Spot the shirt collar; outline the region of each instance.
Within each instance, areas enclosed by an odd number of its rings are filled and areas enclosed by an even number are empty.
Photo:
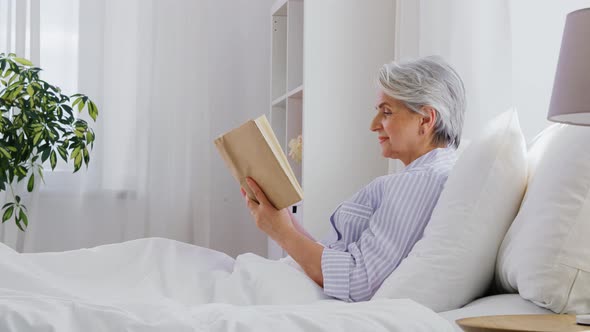
[[[435,160],[441,157],[450,155],[455,153],[455,147],[448,147],[444,148],[436,148],[424,154],[413,161],[403,169],[406,171],[417,168],[423,165],[431,163]]]

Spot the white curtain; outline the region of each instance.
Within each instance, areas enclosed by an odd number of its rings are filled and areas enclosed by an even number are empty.
[[[556,1],[512,0],[397,0],[397,14],[398,30],[396,35],[397,57],[401,59],[411,57],[438,54],[447,59],[460,73],[466,86],[468,102],[463,138],[469,140],[474,137],[487,121],[511,106],[518,107],[522,128],[528,140],[548,124],[546,117],[566,14],[573,10],[590,6],[589,0]]]
[[[22,56],[30,57],[48,71],[42,77],[61,86],[65,93],[83,92],[93,98],[100,110],[98,122],[93,125],[97,138],[88,169],[72,175],[72,166],[59,165],[56,172],[45,172],[46,183],[28,198],[30,225],[25,233],[19,232],[13,222],[6,222],[0,231],[2,241],[24,252],[65,250],[150,236],[164,237],[209,247],[210,151],[208,75],[207,24],[205,1],[101,0],[62,0],[42,1],[2,0],[0,6],[4,31],[2,51],[16,51]],[[13,34],[15,22],[29,30],[41,31],[41,41]],[[31,45],[33,50],[40,49],[40,59],[30,53]],[[30,13],[41,12],[36,22]],[[27,44],[27,51],[13,45]]]
[[[19,251],[29,252],[69,250],[145,237],[163,237],[212,248],[235,256],[246,251],[266,255],[266,236],[256,228],[243,201],[236,183],[213,147],[212,141],[218,135],[267,111],[270,95],[268,83],[270,58],[270,8],[275,0],[166,0],[0,0],[0,52],[15,52],[30,58],[44,69],[41,77],[61,87],[65,94],[85,93],[97,103],[100,113],[97,123],[92,124],[98,138],[90,157],[90,167],[72,175],[72,165],[59,164],[55,172],[45,171],[45,183],[25,198],[29,211],[29,227],[25,233],[19,231],[12,221],[0,226],[0,240]]]
[[[514,0],[397,0],[396,33],[396,60],[429,55],[441,55],[455,67],[464,80],[467,94],[467,110],[463,132],[462,141],[467,144],[484,126],[492,118],[513,105],[518,109],[521,126],[527,140],[531,139],[549,124],[546,118],[559,51],[562,32],[567,13],[580,8],[590,7],[590,0],[554,1]],[[393,160],[390,164],[390,172],[396,172],[404,166]]]

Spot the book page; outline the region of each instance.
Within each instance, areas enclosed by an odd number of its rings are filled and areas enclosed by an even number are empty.
[[[278,140],[274,134],[272,128],[265,115],[263,115],[255,120],[255,122],[266,140],[271,148],[275,156],[281,165],[281,166],[286,172],[289,179],[299,194],[303,197],[303,191],[287,159],[285,154],[282,149]]]

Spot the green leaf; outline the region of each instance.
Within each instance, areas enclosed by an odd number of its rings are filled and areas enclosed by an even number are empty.
[[[38,132],[34,137],[33,140],[33,145],[37,145],[37,144],[39,141],[43,133],[43,131]]]
[[[22,198],[18,195],[16,195],[15,198],[16,202],[19,203],[20,203],[21,199]]]
[[[23,65],[28,66],[33,66],[33,63],[28,60],[23,58],[15,57],[14,60],[15,61]]]
[[[83,155],[79,153],[76,157],[74,161],[74,172],[78,171],[81,167],[82,159]]]
[[[89,161],[89,153],[86,147],[83,150],[83,155],[84,161],[87,167],[88,167]]]
[[[14,206],[11,206],[4,212],[2,220],[3,223],[11,218],[14,210]]]
[[[83,100],[79,103],[78,104],[78,111],[81,112],[85,105],[85,103]]]
[[[20,215],[16,215],[16,224],[20,230],[24,232],[25,231],[22,226],[21,224]]]
[[[30,85],[28,85],[26,89],[26,90],[29,95],[30,96],[32,97],[34,93],[34,90],[32,86]]]
[[[2,153],[6,158],[11,159],[12,157],[10,153],[9,154],[8,150],[3,147],[0,147],[0,153]]]
[[[76,98],[76,100],[72,103],[72,107],[74,107],[82,101],[82,99],[80,98]],[[73,95],[72,97],[74,97]]]
[[[16,170],[18,174],[24,176],[22,177],[26,176],[27,172],[27,170],[24,166],[20,165],[16,167]]]
[[[79,146],[75,148],[72,153],[70,158],[73,159],[77,158],[78,154],[79,155],[81,149]]]
[[[95,122],[98,115],[98,110],[95,104],[91,101],[89,101],[89,106],[88,108],[89,114]]]
[[[14,99],[20,94],[24,87],[24,86],[21,85],[17,87],[11,94],[12,99]]]
[[[6,68],[6,70],[5,70],[3,75],[1,76],[4,78],[5,78],[12,74],[13,73],[11,69],[10,68]]]
[[[10,206],[14,205],[16,203],[12,202],[8,202],[10,203],[7,203],[3,206],[1,210],[3,210]]]
[[[58,146],[57,148],[58,152],[62,158],[63,160],[67,162],[67,156],[68,158],[67,151],[63,146]]]
[[[52,170],[54,170],[56,166],[57,160],[55,151],[52,150],[50,154],[50,162]]]
[[[62,106],[61,104],[62,109],[63,109],[70,114],[71,114],[72,110],[72,107],[71,107],[67,105],[63,104]]]
[[[12,75],[7,84],[8,84],[9,87],[15,80],[19,78],[20,75],[19,75],[15,73],[15,74]]]
[[[86,136],[87,143],[92,143],[94,140],[94,135],[91,131],[87,131]]]
[[[51,150],[48,146],[47,148],[43,149],[43,151],[41,157],[42,162],[44,162],[49,158]]]
[[[22,208],[19,213],[20,218],[24,223],[26,228],[27,226],[28,228],[28,218],[24,211],[23,210]],[[22,228],[21,229],[22,231]]]
[[[32,192],[34,188],[34,173],[32,173],[29,179],[27,187],[28,192]]]

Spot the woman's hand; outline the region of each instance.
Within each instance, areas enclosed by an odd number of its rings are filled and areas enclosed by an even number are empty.
[[[257,203],[249,198],[243,188],[241,188],[241,192],[253,217],[254,217],[257,227],[280,244],[281,240],[291,232],[294,228],[289,215],[287,207],[281,210],[277,210],[269,201],[264,193],[254,180],[248,177],[246,181],[259,203]]]
[[[321,287],[323,287],[323,275],[321,265],[321,259],[323,251],[323,246],[315,242],[310,236],[308,237],[297,230],[293,224],[288,209],[277,210],[268,200],[264,193],[252,178],[247,178],[246,182],[251,189],[259,203],[257,203],[249,198],[243,188],[240,189],[249,209],[256,222],[257,227],[267,234],[281,246],[303,269],[309,277],[313,280]]]

